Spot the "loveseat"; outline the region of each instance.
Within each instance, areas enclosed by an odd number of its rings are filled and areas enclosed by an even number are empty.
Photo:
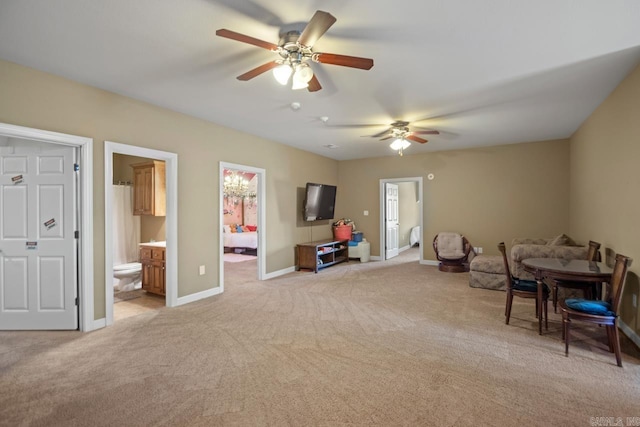
[[[566,235],[562,234],[551,239],[516,238],[512,240],[509,264],[513,277],[526,280],[534,280],[534,276],[524,270],[522,263],[523,259],[533,258],[587,259],[588,247],[579,245]],[[500,290],[505,290],[507,283],[506,276],[504,272],[504,263],[501,256],[479,255],[472,260],[470,266],[470,287]]]
[[[576,243],[570,238],[564,234],[551,239],[537,239],[517,238],[513,239],[511,246],[511,256],[510,265],[512,276],[525,280],[534,280],[534,276],[523,269],[522,261],[528,258],[549,258],[576,259],[587,259],[588,247]]]

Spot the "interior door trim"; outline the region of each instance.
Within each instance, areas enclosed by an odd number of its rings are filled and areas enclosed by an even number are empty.
[[[380,239],[379,255],[380,253],[379,260],[386,261],[386,223],[385,219],[386,205],[386,198],[385,183],[392,183],[396,184],[406,182],[416,182],[418,186],[418,190],[417,199],[420,206],[419,215],[419,222],[421,234],[422,234],[420,244],[420,264],[424,264],[424,252],[425,247],[424,234],[424,224],[423,217],[424,213],[423,198],[423,177],[419,176],[420,177],[413,177],[386,179],[380,179],[379,184],[379,233]],[[376,259],[374,256],[372,259]]]
[[[109,286],[113,279],[113,221],[111,215],[106,215],[106,210],[112,208],[113,158],[113,154],[116,153],[148,158],[165,161],[166,167],[166,271],[166,307],[175,307],[181,304],[178,298],[178,206],[178,155],[174,153],[109,141],[105,141],[105,153],[104,157],[105,167],[105,297],[105,310],[106,326],[113,324],[113,286]]]
[[[66,145],[78,148],[80,152],[78,159],[80,180],[79,185],[79,214],[78,218],[79,238],[78,280],[79,330],[86,332],[100,328],[100,322],[94,320],[94,264],[93,239],[93,139],[79,136],[2,123],[0,123],[0,135],[56,144]]]

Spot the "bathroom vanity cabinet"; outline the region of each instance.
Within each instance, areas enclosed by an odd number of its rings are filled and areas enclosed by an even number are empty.
[[[165,295],[165,247],[161,247],[156,245],[140,245],[140,261],[142,265],[142,288],[148,292],[160,295]]]
[[[133,215],[166,216],[166,192],[165,161],[152,160],[140,163],[132,164],[134,178],[133,183],[134,196]]]

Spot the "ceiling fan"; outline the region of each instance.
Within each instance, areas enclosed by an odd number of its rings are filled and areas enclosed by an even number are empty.
[[[424,134],[437,135],[440,133],[436,130],[425,129],[414,126],[411,127],[419,130],[413,130],[409,127],[410,123],[406,121],[396,121],[390,124],[391,127],[377,134],[371,135],[371,137],[378,138],[381,140],[387,140],[391,138],[409,140],[423,144],[429,141],[417,136],[415,134]]]
[[[312,61],[317,63],[337,65],[368,70],[373,67],[373,59],[313,51],[313,46],[322,35],[336,22],[336,18],[327,12],[318,10],[302,31],[288,31],[282,35],[278,45],[225,29],[216,30],[216,35],[249,44],[269,50],[278,54],[279,58],[259,66],[237,77],[238,80],[247,81],[269,70],[273,70],[274,76],[279,83],[286,85],[291,77],[292,83],[292,89],[301,89],[306,88],[310,93],[323,89],[308,62]]]

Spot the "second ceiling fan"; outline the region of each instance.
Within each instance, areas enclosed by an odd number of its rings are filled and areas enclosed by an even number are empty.
[[[413,130],[409,128],[410,123],[406,121],[399,121],[389,124],[390,128],[370,136],[376,138],[380,138],[380,140],[387,140],[392,138],[399,139],[404,139],[423,144],[429,141],[417,136],[415,134],[424,134],[437,135],[440,133],[436,130],[424,129],[413,126],[413,128],[418,130]]]
[[[302,32],[298,31],[288,31],[282,36],[278,45],[225,29],[216,30],[216,35],[260,47],[279,54],[279,58],[261,65],[237,77],[238,80],[247,81],[270,70],[274,70],[274,77],[283,85],[287,84],[291,77],[292,83],[292,89],[300,89],[307,88],[310,93],[323,89],[308,63],[310,60],[317,63],[337,65],[368,70],[373,66],[373,59],[313,51],[313,46],[320,37],[336,22],[336,18],[326,12],[317,10]]]

